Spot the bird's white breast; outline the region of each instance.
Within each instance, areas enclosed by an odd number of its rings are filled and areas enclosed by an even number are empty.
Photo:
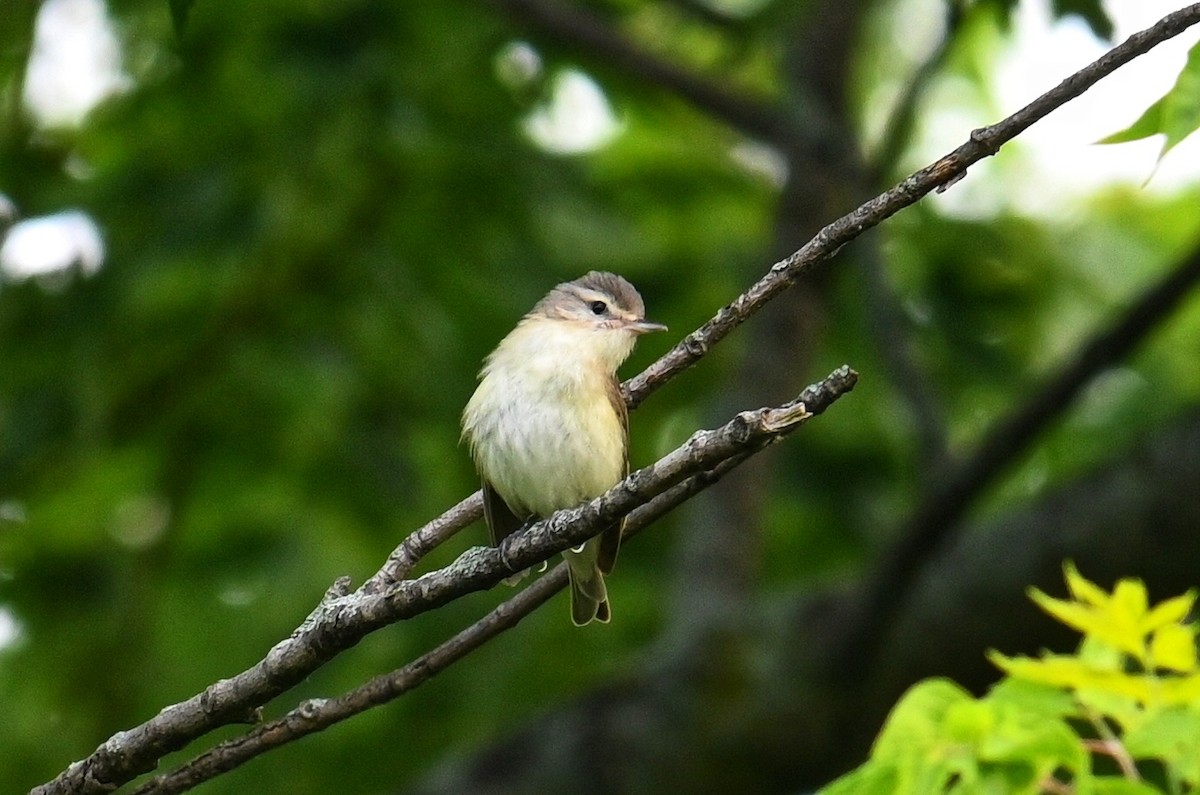
[[[558,322],[524,323],[518,326],[489,358],[480,384],[464,411],[464,430],[480,473],[515,511],[545,516],[561,508],[574,506],[600,495],[623,477],[625,468],[625,430],[608,396],[608,383],[614,378],[613,369],[628,352],[633,342],[589,328]],[[622,350],[599,351],[612,365],[595,355],[604,344]]]

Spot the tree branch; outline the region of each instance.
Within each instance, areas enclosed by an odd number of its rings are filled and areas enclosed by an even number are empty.
[[[481,493],[477,491],[438,517],[410,535],[390,554],[383,567],[362,585],[363,592],[374,594],[381,592],[405,579],[423,557],[462,529],[478,520],[484,514]]]
[[[870,308],[867,317],[869,330],[890,378],[912,417],[922,473],[935,473],[941,470],[947,451],[944,413],[927,376],[914,358],[911,346],[911,325],[901,307],[899,298],[887,274],[878,235],[868,237],[860,258],[866,299]],[[964,10],[959,3],[946,3],[944,29],[939,41],[916,70],[891,110],[877,149],[872,156],[864,181],[874,187],[892,171],[911,140],[917,117],[917,110],[931,83],[949,56],[964,19]]]
[[[133,729],[113,735],[86,759],[73,763],[55,779],[32,790],[38,795],[106,792],[153,768],[160,757],[218,726],[245,718],[249,712],[302,680],[308,674],[379,626],[412,616],[470,592],[485,589],[510,573],[501,556],[515,569],[525,568],[591,536],[595,528],[654,496],[653,485],[664,489],[730,456],[737,445],[725,447],[702,435],[694,436],[695,468],[661,462],[630,477],[598,500],[582,508],[560,513],[505,541],[503,550],[471,550],[445,569],[376,592],[339,596],[337,589],[292,636],[275,646],[260,663],[231,679],[217,682],[189,700],[164,708],[158,715]],[[670,378],[698,361],[708,350],[816,264],[830,257],[842,246],[935,189],[945,189],[963,176],[971,165],[988,156],[1051,111],[1083,93],[1104,76],[1200,21],[1200,3],[1169,14],[1148,30],[1136,34],[1013,115],[992,126],[973,131],[967,143],[821,230],[810,242],[772,267],[769,273],[625,386],[628,403],[634,408]],[[735,418],[729,433],[752,438],[766,429]],[[461,517],[441,523],[431,534],[445,532],[474,509],[460,502]],[[418,546],[406,553],[394,553],[399,571]],[[527,3],[533,0],[492,0],[499,3]]]
[[[737,636],[707,656],[695,654],[698,646],[674,639],[650,649],[635,668],[503,733],[468,755],[434,761],[424,775],[403,785],[409,795],[438,795],[449,792],[637,792],[657,784],[664,791],[712,791],[715,759],[732,790],[752,792],[813,792],[861,761],[886,714],[912,682],[931,676],[945,676],[978,693],[996,682],[996,668],[984,657],[988,648],[1027,654],[1079,641],[1052,621],[1041,620],[1026,596],[1030,583],[1050,592],[1062,586],[1062,559],[1070,556],[1091,579],[1103,583],[1140,571],[1158,594],[1179,593],[1195,585],[1200,542],[1200,411],[1191,410],[1122,451],[1119,456],[1003,515],[976,522],[937,551],[895,620],[886,627],[886,665],[876,667],[868,681],[832,688],[827,678],[831,637],[844,617],[845,591],[837,581],[795,589],[788,595],[767,591],[712,632]],[[619,765],[606,757],[593,764],[579,749],[618,749]],[[731,709],[730,684],[736,684],[736,709]]]
[[[566,585],[566,564],[560,564],[547,574],[537,579],[517,595],[433,650],[401,668],[370,680],[359,687],[333,699],[310,699],[276,720],[261,725],[243,735],[223,742],[170,772],[156,777],[138,788],[132,795],[165,795],[187,791],[204,782],[237,768],[261,754],[325,729],[372,707],[382,705],[414,689],[496,636],[513,626]]]
[[[262,661],[232,678],[218,681],[191,699],[169,707],[141,725],[113,736],[88,758],[72,765],[54,780],[33,790],[37,794],[107,792],[152,768],[162,756],[221,725],[248,719],[258,707],[295,685],[325,663],[376,629],[436,608],[466,594],[492,587],[506,576],[532,566],[595,535],[599,529],[692,476],[708,472],[727,459],[764,448],[825,409],[854,386],[858,375],[844,366],[788,404],[740,413],[720,429],[695,432],[685,443],[649,467],[638,470],[601,497],[579,508],[563,511],[505,539],[500,548],[472,548],[444,568],[370,594],[363,589],[347,596],[347,580],[337,582],[310,616],[288,638],[271,649]],[[470,514],[465,501],[448,513]],[[452,525],[433,522],[427,528]]]
[[[878,662],[883,627],[889,624],[909,592],[921,568],[932,552],[950,537],[977,496],[1029,447],[1031,441],[1062,414],[1091,379],[1128,356],[1200,283],[1200,250],[1196,250],[1183,262],[1138,297],[1112,325],[1098,332],[1075,352],[1074,359],[1055,369],[1027,402],[993,425],[970,457],[949,470],[928,493],[902,527],[895,545],[882,559],[865,587],[857,621],[847,623],[848,633],[834,668],[843,675],[860,676]]]
[[[715,344],[814,266],[827,259],[847,243],[934,191],[947,189],[966,174],[969,166],[996,153],[1002,146],[1049,113],[1085,92],[1102,78],[1200,21],[1200,4],[1193,4],[1168,15],[1151,27],[1132,36],[1010,116],[993,125],[972,131],[969,140],[953,151],[820,230],[808,243],[785,259],[773,265],[769,273],[626,385],[630,406],[636,406],[674,374],[693,365]]]
[[[171,795],[189,790],[203,782],[230,771],[271,750],[323,730],[369,709],[390,702],[419,686],[498,635],[513,627],[564,587],[567,581],[565,564],[560,564],[481,619],[429,652],[399,669],[377,677],[333,699],[315,699],[304,702],[280,718],[257,727],[241,736],[221,743],[179,767],[144,784],[132,795]],[[638,534],[669,511],[719,480],[769,443],[727,457],[710,469],[694,474],[629,514],[624,534],[627,539]]]
[[[612,28],[602,16],[582,8],[565,6],[545,0],[486,0],[519,22],[559,41],[569,43],[597,56],[601,62],[625,70],[650,84],[660,86],[678,95],[697,108],[749,135],[783,147],[811,138],[770,105],[726,90],[694,73],[662,59],[635,44]]]

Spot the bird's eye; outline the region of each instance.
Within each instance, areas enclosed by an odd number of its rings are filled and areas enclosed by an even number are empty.
[[[605,302],[600,300],[595,300],[590,303],[590,310],[596,315],[601,315],[605,313],[607,309],[607,306]]]

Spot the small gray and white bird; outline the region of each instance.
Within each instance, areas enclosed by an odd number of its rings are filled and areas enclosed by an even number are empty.
[[[666,330],[664,325],[646,321],[642,297],[626,279],[611,273],[593,271],[574,281],[557,285],[527,313],[486,359],[477,388],[463,412],[462,430],[481,478],[486,522],[494,546],[531,519],[547,517],[558,510],[578,506],[603,494],[628,474],[628,416],[616,372],[643,333]],[[612,572],[621,539],[623,520],[582,545],[564,552],[569,571],[572,621],[580,626],[595,620],[607,623],[612,616],[603,576]]]

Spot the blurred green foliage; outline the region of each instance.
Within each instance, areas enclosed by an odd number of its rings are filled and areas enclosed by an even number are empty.
[[[264,2],[229,4],[146,1],[113,4],[132,88],[107,100],[77,129],[39,129],[19,100],[34,13],[25,6],[0,29],[0,190],[28,217],[81,207],[102,229],[106,260],[94,277],[0,279],[0,608],[19,630],[0,652],[0,781],[23,789],[48,778],[113,734],[253,663],[303,618],[337,576],[368,577],[407,533],[472,491],[476,481],[458,438],[458,416],[483,356],[549,286],[595,267],[619,271],[640,287],[652,315],[681,337],[746,287],[772,263],[780,191],[768,176],[731,155],[746,138],[639,75],[560,40],[538,38],[539,77],[517,88],[497,77],[499,55],[529,33],[484,3]],[[881,242],[920,364],[945,404],[949,438],[964,446],[1138,286],[1151,280],[1196,241],[1195,192],[1164,199],[1110,191],[1078,209],[1086,223],[1029,217],[1006,211],[968,221],[924,203],[888,223]],[[661,609],[673,547],[688,531],[670,519],[624,552],[613,586],[616,620],[606,631],[576,631],[558,601],[414,694],[206,785],[205,793],[388,791],[439,763],[464,755],[600,682],[634,670],[670,620]],[[903,395],[887,380],[857,270],[839,265],[821,287],[831,321],[820,339],[793,341],[813,364],[793,379],[811,381],[845,360],[865,374],[855,394],[789,444],[763,488],[764,588],[786,589],[854,573],[913,497],[920,464]],[[683,2],[590,4],[651,51],[766,98],[788,97],[783,53],[808,4],[769,3],[724,25],[683,13]],[[1041,489],[1098,461],[1200,395],[1195,306],[1129,365],[1128,376],[1090,405],[1085,438],[1060,425],[1035,463]],[[720,417],[713,405],[735,387],[754,322],[633,414],[633,464],[640,465]],[[500,588],[376,634],[268,710],[272,716],[304,697],[333,694],[410,660],[506,597]],[[534,145],[523,123],[550,96],[551,76],[568,67],[591,73],[606,93],[620,124],[614,141],[588,155],[556,156]],[[986,97],[986,69],[1002,29],[977,25],[946,69]],[[881,76],[890,62],[881,39],[862,37],[855,74]],[[993,509],[1030,497],[1025,467],[999,490]],[[475,527],[429,558],[439,566],[486,536]],[[644,343],[625,371],[629,376],[666,349],[666,337]],[[1094,23],[1096,3],[1067,4]]]

